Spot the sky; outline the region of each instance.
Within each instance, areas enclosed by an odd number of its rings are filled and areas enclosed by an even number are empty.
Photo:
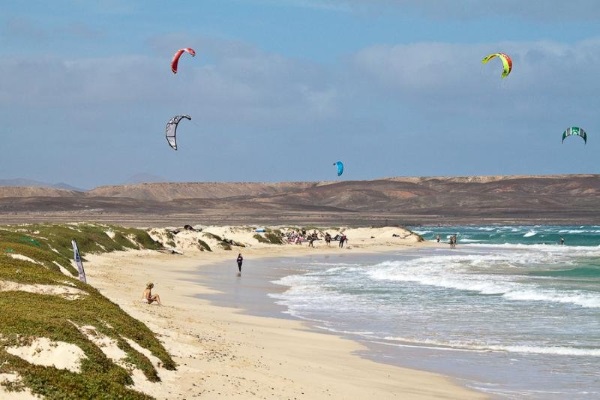
[[[159,1],[155,0],[7,0],[0,3],[0,133],[2,137],[0,180],[21,178],[50,183],[64,183],[85,189],[140,180],[179,182],[266,182],[368,180],[389,177],[504,175],[600,174],[600,1],[594,0],[256,0]],[[183,120],[177,130],[178,151],[171,149],[165,139],[165,122],[177,114],[191,115],[191,121]],[[482,64],[482,57],[499,51],[511,56],[514,70],[504,80],[499,59]],[[182,55],[177,75],[170,72],[170,61],[177,49],[186,47],[195,48],[196,56]],[[561,141],[563,131],[572,126],[581,126],[588,134],[587,145],[577,136]],[[338,178],[334,164],[339,159],[345,164],[344,174]]]

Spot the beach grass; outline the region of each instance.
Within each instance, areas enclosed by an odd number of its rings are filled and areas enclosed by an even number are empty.
[[[198,246],[201,251],[212,251],[209,245],[204,241],[200,239],[198,239]]]
[[[130,249],[162,249],[162,245],[154,241],[144,230],[97,224],[39,224],[34,225],[5,226],[0,228],[0,283],[9,282],[14,285],[38,285],[64,287],[76,290],[81,294],[74,299],[59,295],[19,290],[2,291],[0,297],[0,313],[2,320],[0,327],[0,374],[16,374],[21,378],[16,382],[0,382],[9,390],[20,390],[27,388],[33,393],[49,398],[72,399],[92,398],[99,399],[146,399],[151,397],[128,388],[133,384],[131,370],[139,368],[150,382],[160,381],[157,371],[148,357],[130,345],[131,340],[160,360],[164,369],[175,370],[175,363],[153,332],[142,323],[133,318],[91,286],[78,280],[78,271],[70,264],[73,254],[71,239],[77,240],[82,257],[87,253],[102,253]],[[53,342],[62,342],[76,345],[86,354],[81,360],[80,372],[33,364],[6,351],[11,347],[24,346],[36,338],[46,338]],[[88,327],[98,334],[111,339],[127,356],[123,362],[115,362],[104,353],[101,348],[82,332],[82,327]]]

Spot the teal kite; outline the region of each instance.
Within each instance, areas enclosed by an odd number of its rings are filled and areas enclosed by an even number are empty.
[[[588,143],[587,142],[587,135],[585,131],[582,128],[578,127],[571,127],[569,128],[563,132],[562,139],[563,144],[566,137],[571,136],[579,136],[584,140],[584,144]]]

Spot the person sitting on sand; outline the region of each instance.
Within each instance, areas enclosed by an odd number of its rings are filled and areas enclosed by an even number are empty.
[[[150,282],[146,284],[146,288],[143,293],[142,299],[146,300],[148,304],[153,304],[151,303],[155,302],[159,305],[161,305],[160,297],[158,294],[152,295],[151,291],[154,286],[155,285],[151,282]]]

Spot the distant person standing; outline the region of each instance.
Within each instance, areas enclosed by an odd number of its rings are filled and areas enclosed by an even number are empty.
[[[560,237],[560,245],[564,245],[565,241],[566,240],[562,237]]]
[[[342,234],[342,235],[339,240],[339,247],[342,248],[343,248],[345,241],[346,243],[347,238],[345,234]]]
[[[436,237],[437,244],[438,243],[439,243],[441,238],[440,237],[439,233]]]
[[[239,269],[239,274],[241,274],[242,265],[243,261],[243,257],[242,257],[241,253],[239,253],[237,259],[238,271]]]
[[[451,235],[449,239],[450,248],[455,248],[456,246],[456,235]]]

